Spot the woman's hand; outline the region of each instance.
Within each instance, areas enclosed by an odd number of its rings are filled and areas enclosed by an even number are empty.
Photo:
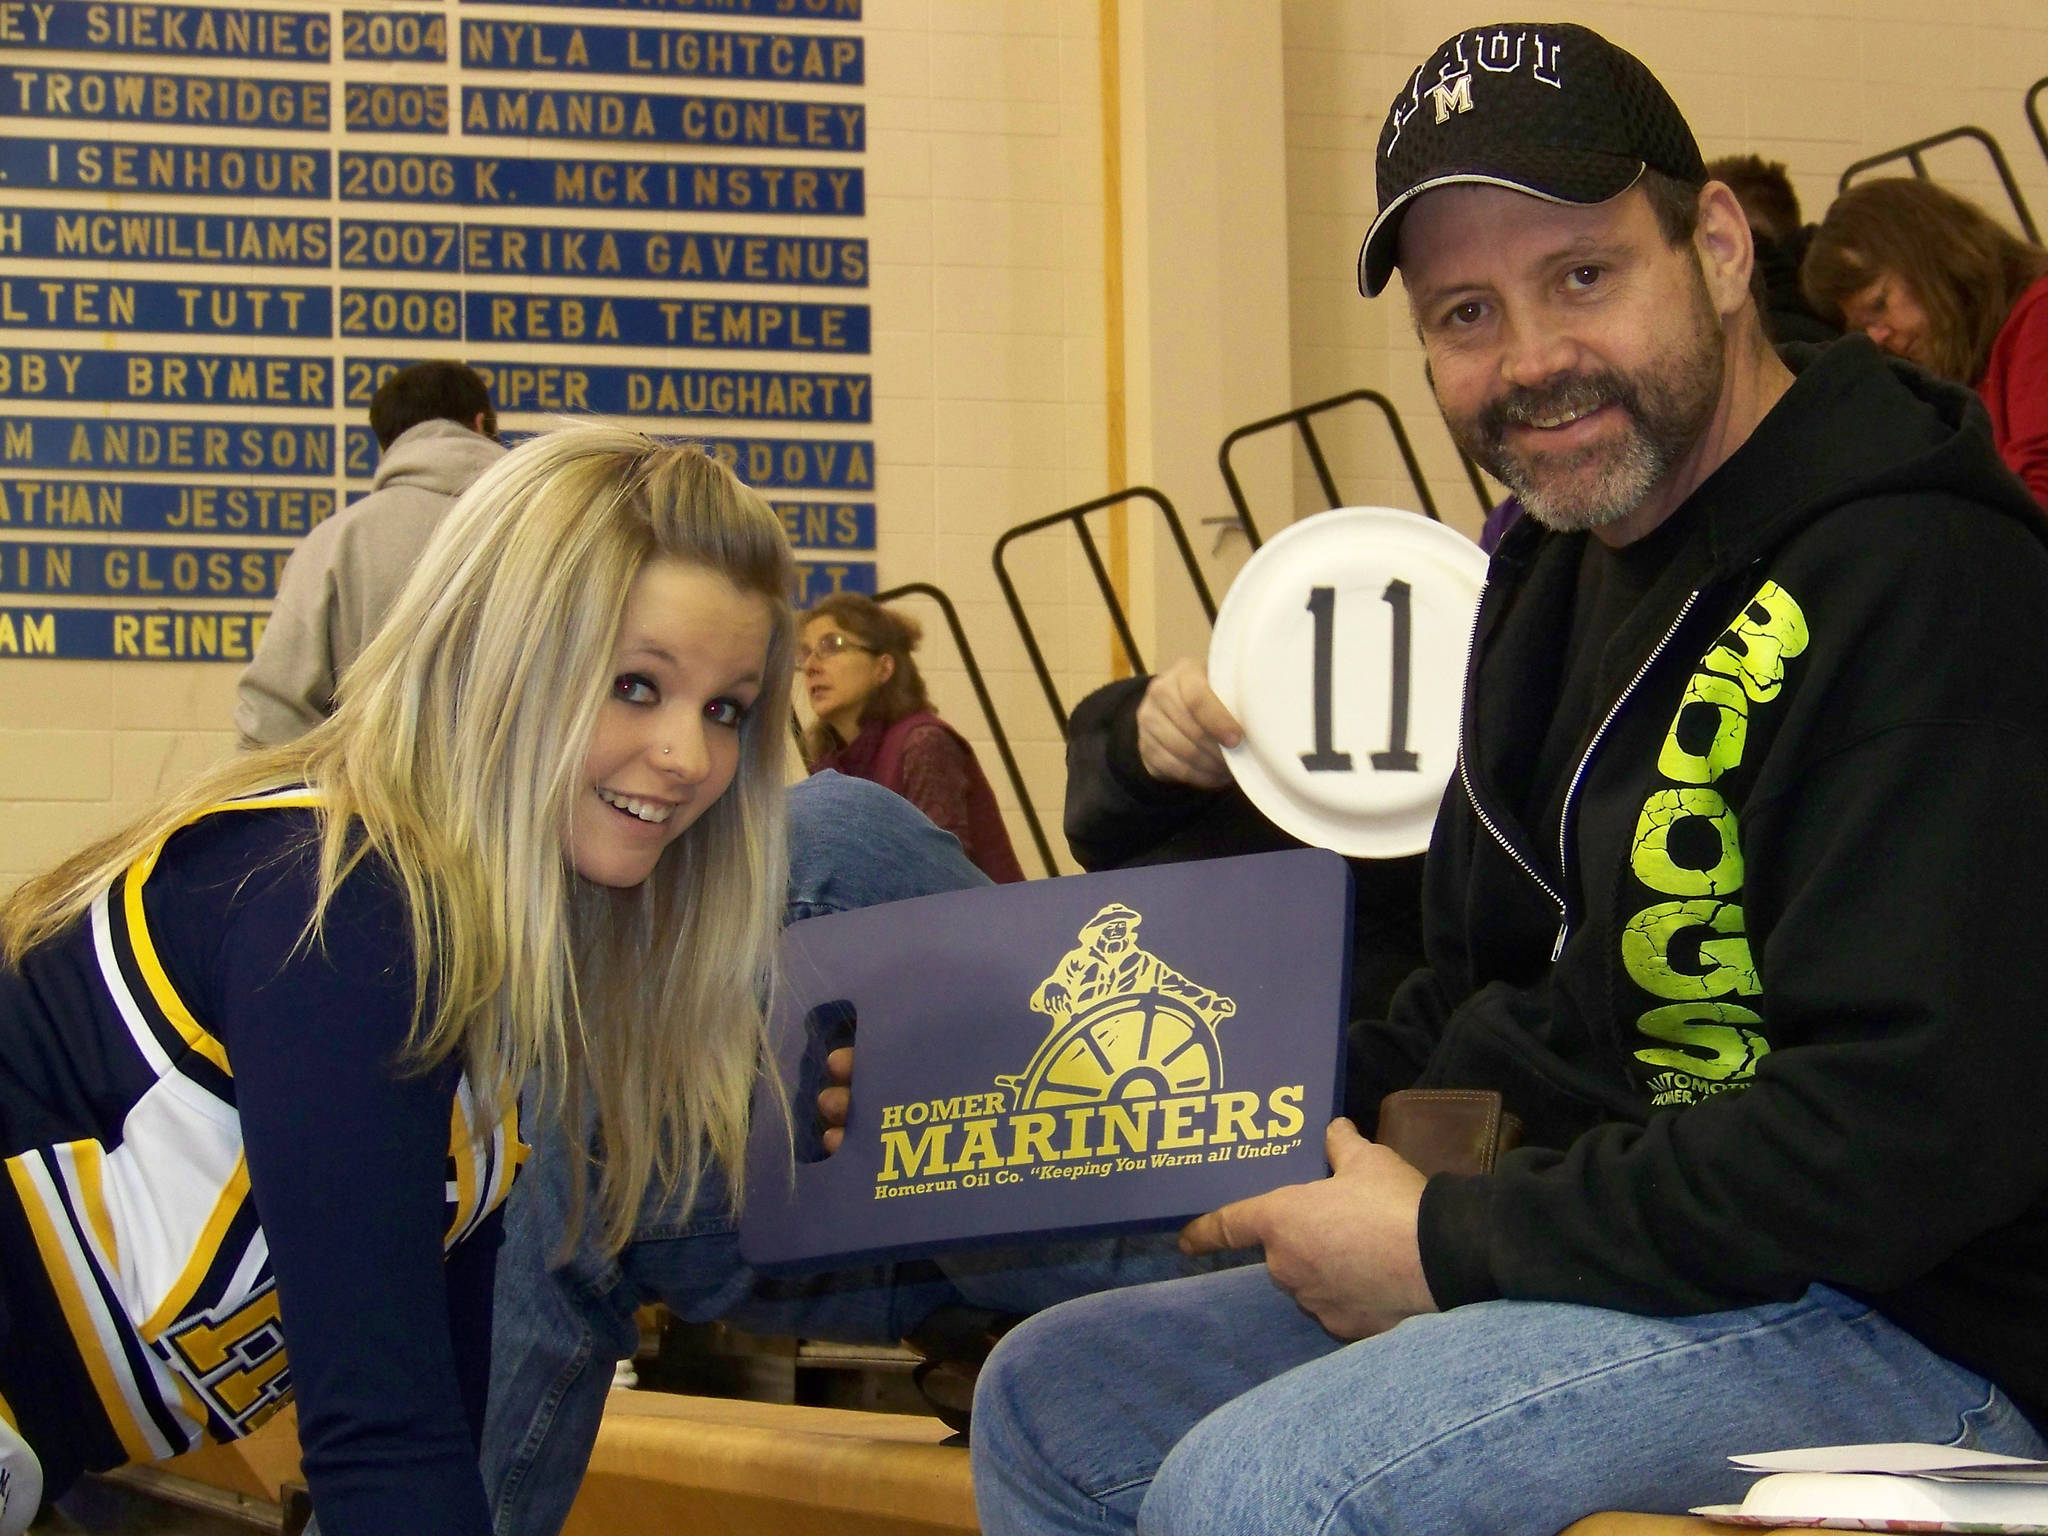
[[[854,1051],[851,1045],[834,1050],[827,1055],[826,1066],[831,1084],[819,1092],[816,1099],[817,1109],[825,1124],[822,1141],[828,1155],[836,1151],[843,1140],[845,1123],[849,1112]]]

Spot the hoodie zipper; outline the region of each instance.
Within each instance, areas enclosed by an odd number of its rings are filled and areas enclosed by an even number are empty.
[[[1690,593],[1670,626],[1605,714],[1575,769],[1561,810],[1559,844],[1559,871],[1567,889],[1569,884],[1569,833],[1573,804],[1587,768],[1615,718],[1669,646],[1702,594],[1699,588]],[[1493,841],[1559,909],[1559,926],[1550,957],[1554,964],[1560,957],[1572,927],[1567,902],[1534,865],[1504,834],[1480,803],[1474,790],[1461,738],[1458,756],[1458,772],[1469,806]],[[1475,613],[1473,643],[1476,647],[1479,619]]]
[[[1565,903],[1528,858],[1506,838],[1478,800],[1469,774],[1462,729],[1457,757],[1458,774],[1468,802],[1482,826],[1500,848],[1559,909],[1561,920],[1565,909]],[[1475,652],[1480,622],[1480,612],[1475,610],[1472,638],[1468,646],[1468,656]],[[1476,691],[1476,678],[1472,678],[1472,685]]]
[[[1496,843],[1559,909],[1561,920],[1565,909],[1564,901],[1529,860],[1507,839],[1477,800],[1466,765],[1466,760],[1461,746],[1458,762],[1460,778],[1468,801],[1481,824]]]
[[[1574,802],[1587,768],[1613,721],[1668,647],[1701,596],[1701,588],[1690,593],[1670,626],[1606,713],[1583,754],[1569,784],[1560,814],[1559,867],[1563,889],[1569,890],[1569,838]],[[1559,959],[1571,929],[1571,918],[1567,904],[1561,897],[1552,894],[1560,909],[1560,924],[1551,955],[1553,964]]]

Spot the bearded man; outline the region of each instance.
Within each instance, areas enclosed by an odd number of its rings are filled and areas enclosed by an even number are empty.
[[[1373,297],[1399,266],[1438,402],[1457,441],[1518,495],[1528,514],[1494,555],[1468,670],[1460,758],[1427,857],[1424,968],[1403,984],[1385,1021],[1353,1028],[1347,1112],[1327,1137],[1333,1176],[1212,1212],[1182,1234],[1189,1252],[1262,1245],[1267,1264],[1070,1303],[1012,1332],[984,1369],[974,1419],[978,1509],[986,1531],[1552,1533],[1601,1508],[1672,1512],[1742,1497],[1729,1453],[1838,1442],[1934,1440],[2041,1457],[2048,1444],[2048,1150],[2034,1097],[2048,1077],[2048,946],[2034,929],[2048,903],[2048,680],[2036,637],[2048,590],[2042,520],[1997,457],[1975,399],[1851,341],[1779,359],[1750,300],[1751,236],[1733,193],[1710,181],[1679,109],[1642,63],[1583,27],[1508,23],[1459,33],[1414,74],[1387,116],[1359,282]],[[1425,1176],[1369,1137],[1381,1096],[1407,1086],[1498,1090],[1528,1136],[1487,1174]],[[1137,732],[1146,771],[1169,783],[1214,783],[1237,725],[1186,663],[1149,685]]]

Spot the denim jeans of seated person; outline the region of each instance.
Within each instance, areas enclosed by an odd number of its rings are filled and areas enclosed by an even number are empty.
[[[509,1200],[495,1296],[491,1385],[482,1464],[498,1536],[554,1536],[567,1516],[595,1442],[615,1364],[636,1348],[635,1308],[660,1301],[686,1321],[722,1318],[754,1332],[860,1342],[894,1342],[940,1306],[954,1302],[1024,1314],[1106,1286],[1146,1282],[1215,1266],[1181,1258],[1169,1234],[949,1255],[939,1261],[788,1279],[757,1276],[740,1261],[734,1220],[716,1177],[708,1177],[693,1208],[671,1209],[652,1191],[630,1244],[616,1257],[604,1257],[587,1241],[562,1265],[550,1267],[565,1230],[574,1158],[542,1142]],[[863,781],[821,773],[792,789],[790,920],[989,883],[961,854],[957,842],[892,793]]]
[[[1332,1338],[1257,1266],[1082,1299],[1040,1314],[1006,1335],[982,1369],[975,1405],[973,1457],[978,1514],[987,1536],[1132,1530],[1187,1536],[1241,1536],[1245,1533],[1487,1533],[1491,1536],[1549,1536],[1602,1509],[1674,1514],[1704,1503],[1738,1503],[1754,1479],[1731,1470],[1728,1455],[1833,1443],[1921,1440],[2041,1457],[2048,1445],[1999,1389],[1933,1353],[1863,1303],[1815,1285],[1798,1301],[1688,1317],[1645,1317],[1581,1306],[1501,1300],[1408,1320],[1383,1335],[1347,1344]]]

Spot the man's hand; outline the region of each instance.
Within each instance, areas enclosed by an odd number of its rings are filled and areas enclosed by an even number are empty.
[[[850,1088],[853,1070],[854,1048],[849,1046],[830,1051],[826,1058],[826,1066],[831,1085],[821,1090],[816,1097],[817,1109],[827,1128],[822,1133],[822,1143],[828,1155],[836,1151],[843,1141],[845,1124],[850,1108]]]
[[[1242,730],[1209,685],[1203,663],[1184,657],[1151,680],[1138,707],[1136,719],[1140,757],[1148,773],[1155,779],[1213,789],[1228,785],[1231,777],[1220,747],[1236,747],[1242,739]]]
[[[1348,1118],[1331,1121],[1325,1147],[1334,1172],[1328,1180],[1286,1187],[1220,1208],[1191,1222],[1179,1236],[1183,1251],[1192,1254],[1263,1245],[1271,1278],[1334,1336],[1353,1340],[1383,1331],[1409,1315],[1437,1310],[1421,1269],[1416,1222],[1425,1176],[1391,1150],[1363,1139]]]

